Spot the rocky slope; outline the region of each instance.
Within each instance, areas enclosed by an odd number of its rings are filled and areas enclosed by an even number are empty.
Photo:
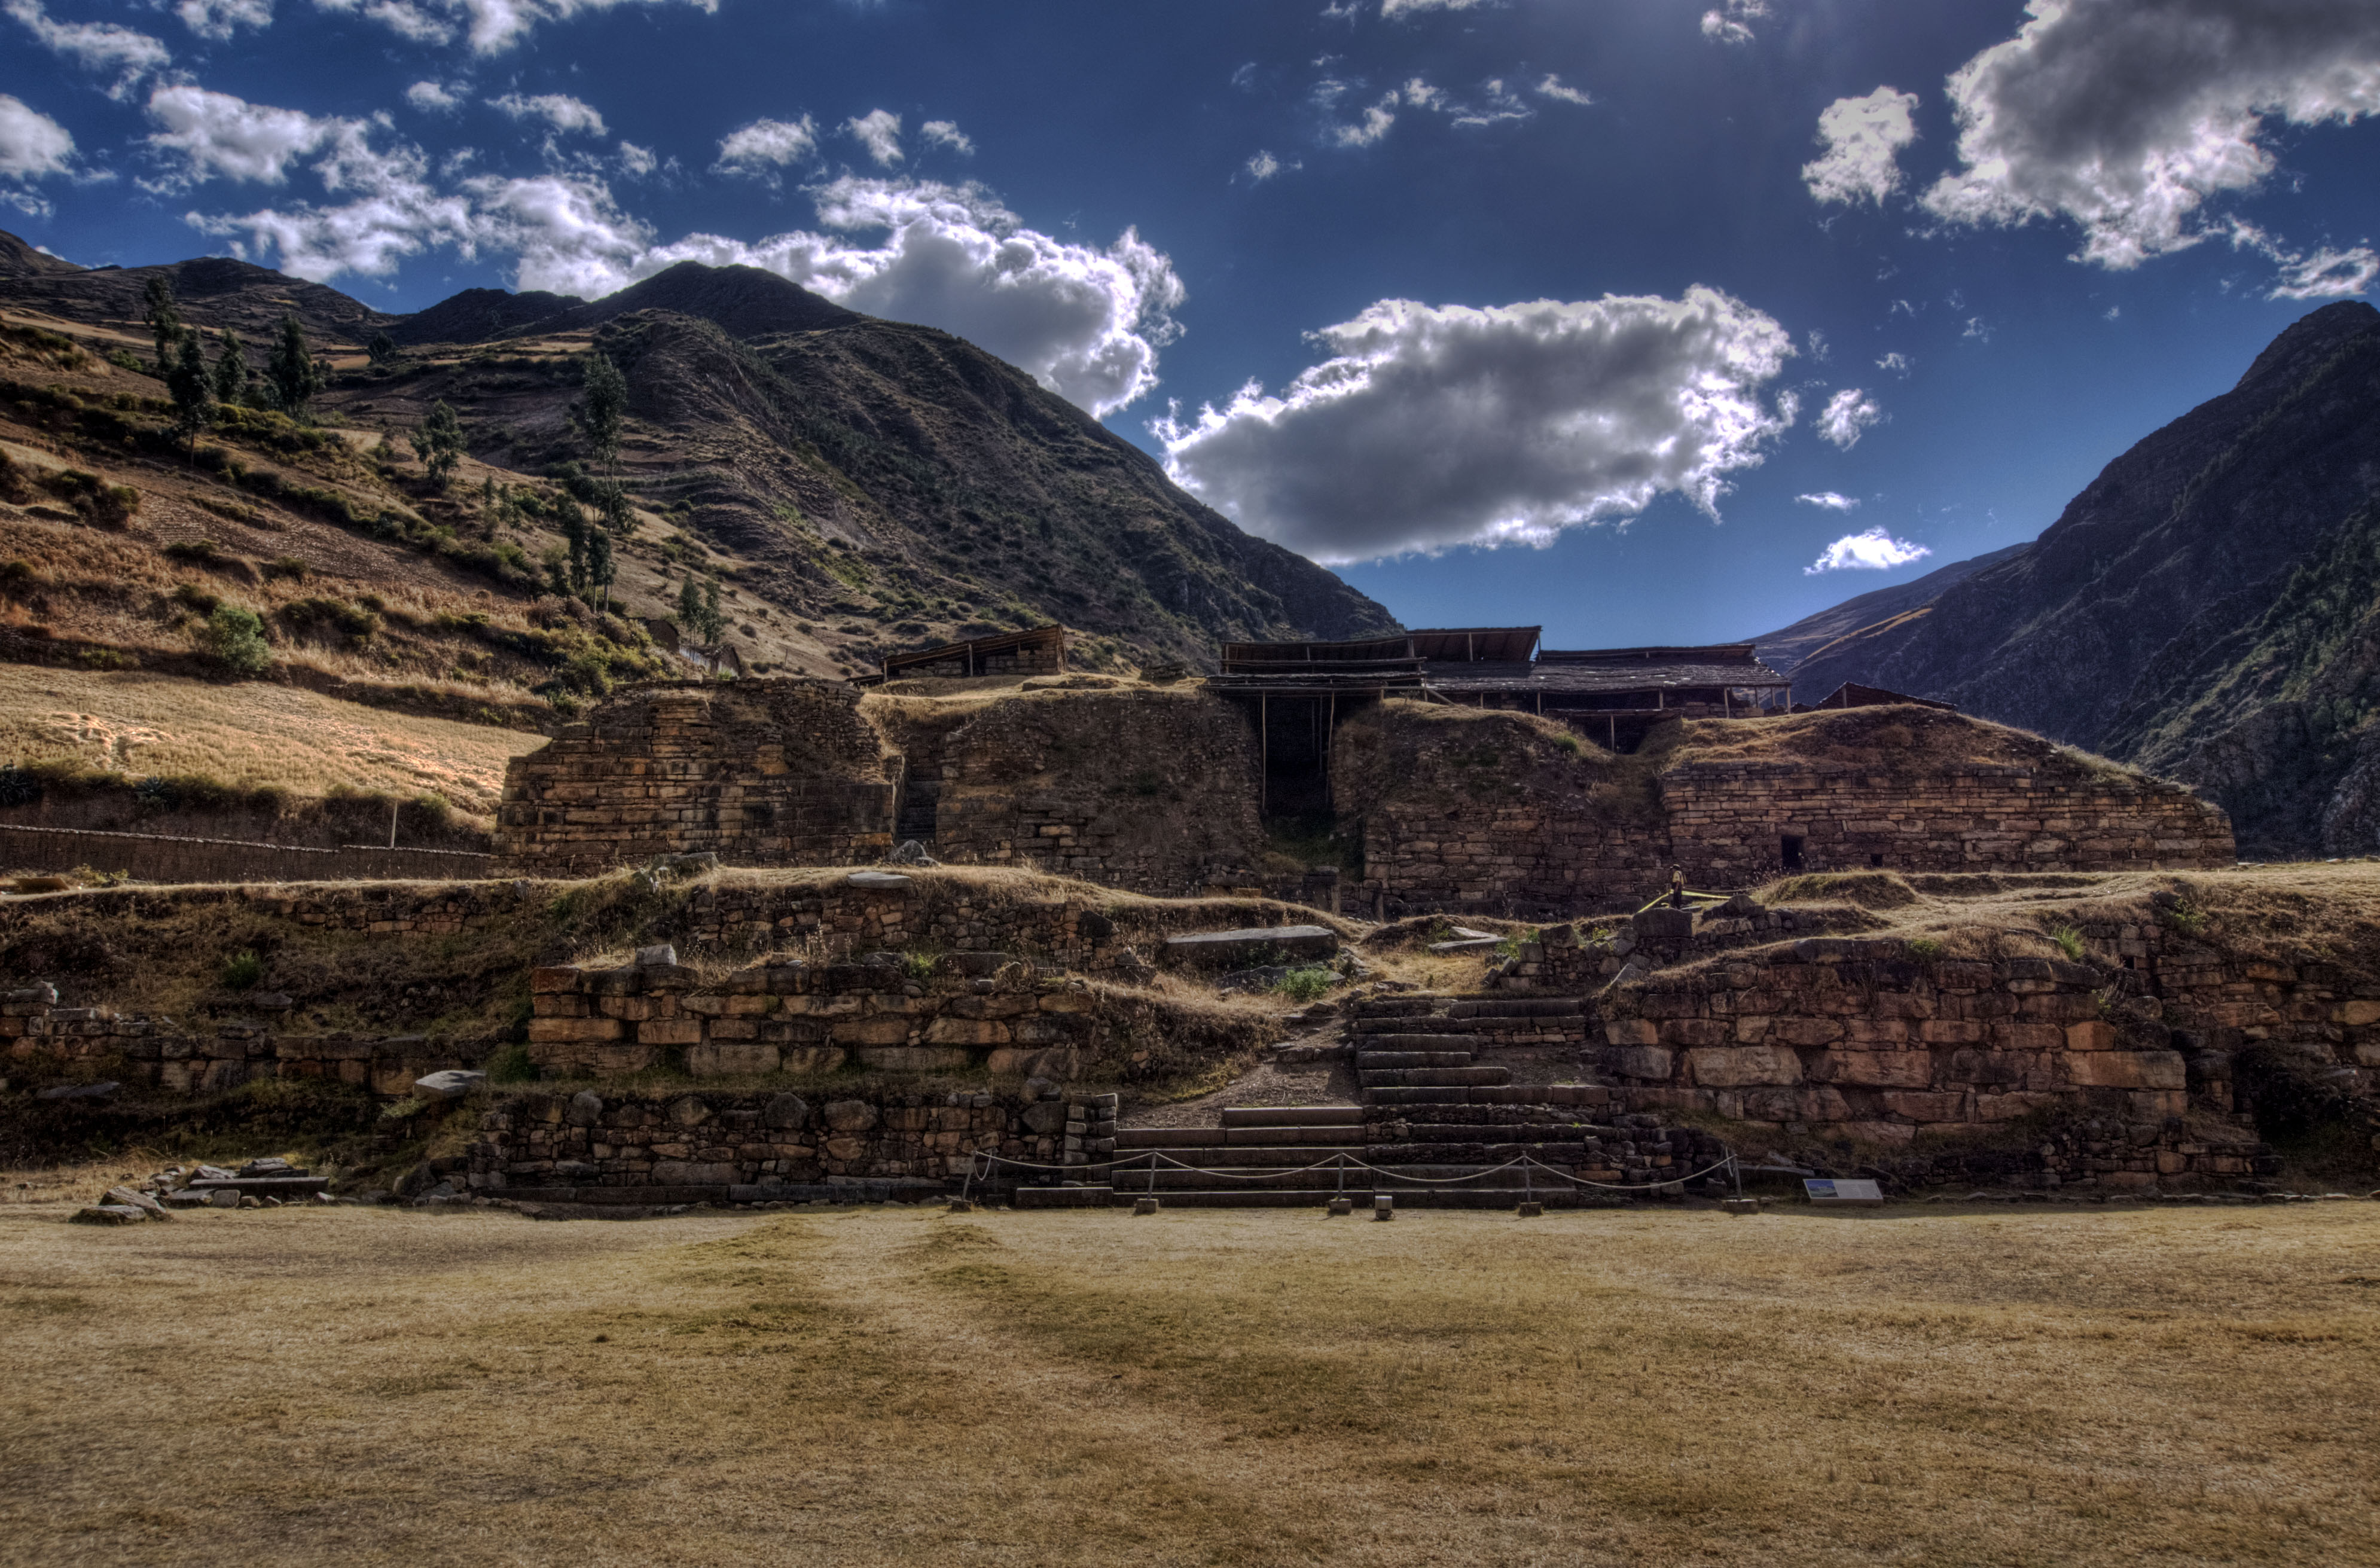
[[[565,465],[585,457],[573,420],[578,357],[599,346],[628,374],[632,399],[623,470],[649,526],[627,545],[616,595],[635,615],[665,617],[688,570],[725,579],[732,637],[749,663],[856,674],[895,649],[1058,620],[1078,628],[1083,662],[1113,668],[1162,658],[1211,666],[1217,642],[1245,638],[1360,635],[1394,628],[1385,610],[1314,564],[1246,534],[1172,485],[1154,461],[1014,369],[949,334],[860,316],[759,270],[684,264],[598,302],[472,289],[410,318],[386,316],[331,290],[238,261],[209,258],[162,268],[78,270],[0,235],[0,306],[27,324],[64,330],[96,356],[127,352],[145,360],[140,295],[152,272],[172,277],[187,318],[205,329],[229,324],[256,345],[285,310],[295,310],[334,365],[320,418],[362,435],[415,429],[440,398],[462,411],[474,460],[469,484],[572,479]],[[489,525],[492,543],[512,541],[533,558],[552,544],[551,532],[516,519]],[[395,360],[374,365],[354,351],[382,330],[406,346]]]
[[[2364,853],[2380,846],[2380,742],[2366,730],[2367,684],[2380,660],[2380,585],[2373,581],[2371,503],[2380,491],[2380,310],[2343,302],[2313,312],[2278,335],[2232,389],[2153,433],[2109,465],[2035,542],[1954,583],[1925,604],[1878,618],[1811,652],[1795,670],[1797,698],[1811,700],[1847,678],[1953,701],[1969,711],[2142,764],[2198,785],[2231,811],[2245,853]]]
[[[1803,663],[1824,653],[1831,657],[1840,651],[1832,646],[1847,637],[1880,635],[1884,627],[1898,625],[1902,617],[1921,613],[1954,585],[2029,548],[2025,543],[1944,565],[1912,581],[1863,594],[1753,639],[1760,658],[1782,674],[1791,675]],[[1802,699],[1813,701],[1828,693],[1815,691]]]

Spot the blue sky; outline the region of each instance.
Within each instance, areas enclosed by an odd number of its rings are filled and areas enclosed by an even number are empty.
[[[2075,0],[1911,5],[1905,0],[1305,0],[987,4],[926,0],[0,0],[0,222],[85,265],[237,252],[406,310],[474,285],[606,291],[686,257],[767,265],[856,307],[968,334],[1096,413],[1242,525],[1328,562],[1412,625],[1543,622],[1555,647],[1708,639],[1764,631],[1831,602],[2037,533],[2097,468],[2146,432],[2228,385],[2289,321],[2374,284],[2380,10],[2367,0]]]

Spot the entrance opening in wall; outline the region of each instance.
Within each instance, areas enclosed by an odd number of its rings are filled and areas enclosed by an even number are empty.
[[[1784,834],[1780,839],[1780,861],[1782,869],[1790,873],[1803,870],[1803,838]]]
[[[1870,868],[1882,868],[1885,863],[1885,856],[1880,853],[1871,853],[1868,857]]]

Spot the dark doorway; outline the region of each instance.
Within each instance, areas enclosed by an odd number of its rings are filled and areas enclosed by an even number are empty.
[[[1789,872],[1799,872],[1804,869],[1803,848],[1804,840],[1799,836],[1784,835],[1780,837],[1780,860],[1782,869]]]

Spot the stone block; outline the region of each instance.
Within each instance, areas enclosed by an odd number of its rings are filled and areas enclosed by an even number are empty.
[[[1674,1058],[1670,1051],[1650,1045],[1626,1047],[1618,1053],[1617,1071],[1623,1076],[1665,1082],[1671,1075]]]
[[[2115,1088],[2132,1089],[2186,1089],[2186,1069],[2183,1057],[2176,1051],[2095,1051],[2070,1055],[2066,1062],[2068,1076],[2077,1087]]]
[[[2333,1021],[2350,1027],[2362,1027],[2380,1021],[2380,1000],[2358,999],[2348,1001],[2338,1005],[2332,1014]]]
[[[1653,1046],[1659,1039],[1658,1026],[1648,1019],[1613,1019],[1605,1025],[1607,1041],[1615,1046]],[[1666,1076],[1667,1070],[1665,1066],[1660,1076]]]
[[[754,1042],[714,1042],[687,1046],[685,1058],[687,1073],[696,1077],[761,1075],[779,1071],[781,1052],[777,1045]]]
[[[972,1063],[971,1052],[965,1048],[953,1046],[864,1046],[857,1049],[856,1055],[863,1065],[878,1071],[917,1072],[963,1070]]]
[[[1692,1047],[1718,1047],[1729,1041],[1732,1032],[1727,1021],[1705,1018],[1676,1018],[1665,1022],[1659,1026],[1660,1040],[1665,1044]]]
[[[1933,1058],[1928,1051],[1839,1051],[1826,1052],[1812,1076],[1835,1084],[1900,1089],[1925,1089],[1933,1084]]]
[[[908,1040],[912,1026],[909,1020],[901,1016],[871,1015],[839,1019],[832,1026],[831,1038],[838,1044],[858,1047],[901,1045]]]
[[[651,1173],[657,1184],[666,1185],[712,1185],[731,1184],[738,1180],[737,1167],[732,1162],[675,1160],[657,1160]]]
[[[580,970],[572,966],[539,966],[531,968],[529,985],[532,994],[561,993],[577,991],[580,980]]]
[[[988,1047],[1010,1043],[1011,1032],[1006,1025],[986,1019],[971,1019],[948,1016],[935,1019],[928,1027],[924,1039],[930,1044]]]
[[[1798,1046],[1823,1046],[1839,1039],[1843,1032],[1843,1026],[1838,1019],[1797,1015],[1779,1016],[1771,1026],[1772,1037],[1783,1044]]]
[[[621,1039],[626,1027],[615,1018],[532,1018],[528,1025],[528,1039],[531,1043],[570,1043],[608,1041]]]
[[[1964,1094],[1953,1092],[1932,1093],[1888,1090],[1880,1097],[1889,1113],[1921,1123],[1955,1123],[1963,1120]]]
[[[2075,1051],[2109,1051],[2118,1049],[2119,1039],[2114,1025],[2101,1020],[2072,1023],[2065,1030],[2065,1042],[2068,1050]]]
[[[1789,1085],[1802,1081],[1801,1061],[1793,1051],[1776,1045],[1696,1048],[1686,1052],[1696,1084],[1713,1088]]]
[[[702,1022],[697,1018],[654,1019],[637,1026],[637,1039],[641,1044],[662,1046],[677,1045],[687,1046],[698,1044],[703,1039]]]

